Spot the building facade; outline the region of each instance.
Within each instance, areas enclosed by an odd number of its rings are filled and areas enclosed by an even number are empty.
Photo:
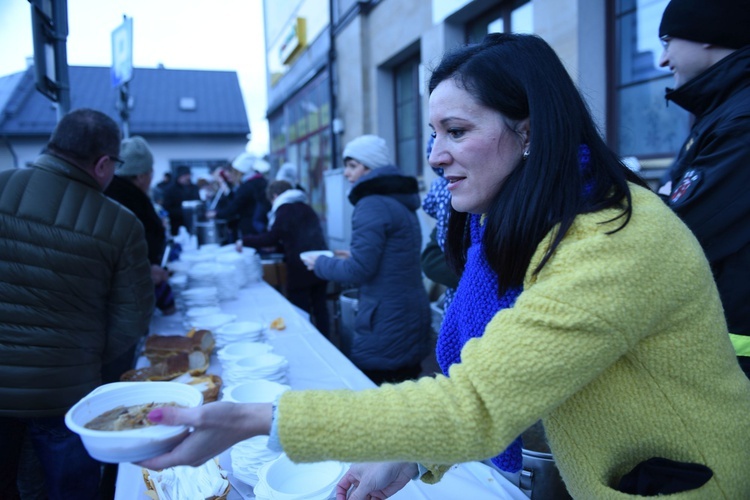
[[[303,0],[285,2],[264,1],[268,90],[268,117],[271,137],[270,158],[275,167],[288,160],[298,165],[301,182],[309,190],[314,207],[320,213],[333,247],[348,245],[348,224],[351,208],[345,198],[346,184],[341,178],[341,146],[361,134],[370,133],[384,136],[403,172],[417,177],[425,191],[435,177],[426,161],[425,147],[428,136],[426,83],[431,69],[445,51],[459,44],[478,41],[489,32],[532,32],[544,38],[556,51],[581,90],[608,144],[654,184],[673,158],[687,132],[690,117],[676,106],[666,107],[663,89],[672,83],[670,72],[657,66],[661,49],[657,27],[668,0]],[[424,217],[425,235],[433,223]]]

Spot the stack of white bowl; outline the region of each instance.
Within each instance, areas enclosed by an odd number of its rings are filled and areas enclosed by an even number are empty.
[[[272,346],[263,342],[247,341],[243,341],[226,344],[217,351],[217,356],[222,366],[222,371],[229,371],[234,363],[238,360],[247,357],[252,357],[270,352],[273,350]],[[238,323],[231,323],[225,327],[230,327]]]
[[[188,284],[188,276],[184,273],[178,273],[171,276],[168,281],[172,290],[175,301],[175,304],[178,310],[183,311],[186,309],[182,296],[182,292],[186,291]]]
[[[231,300],[237,298],[239,287],[235,275],[236,271],[233,266],[220,264],[216,262],[202,262],[191,267],[188,281],[190,288],[215,286],[217,290],[219,300]]]
[[[280,394],[290,389],[291,386],[267,380],[260,379],[256,380],[248,380],[232,386],[226,386],[222,391],[222,401],[226,401],[238,403],[259,403],[274,402]]]
[[[199,330],[204,329],[209,330],[213,333],[215,332],[223,326],[236,320],[236,315],[223,313],[219,313],[215,314],[209,314],[197,317],[191,320],[190,321],[189,328],[195,328]]]
[[[237,479],[253,487],[258,481],[257,471],[264,464],[278,458],[281,453],[272,451],[267,448],[267,436],[258,436],[235,444],[230,451],[233,473]],[[290,388],[289,386],[265,380],[250,380],[231,387],[226,387],[223,391],[222,401],[245,403],[263,403],[276,401],[279,395]]]
[[[248,273],[246,269],[247,262],[241,253],[236,252],[233,248],[231,253],[224,251],[217,254],[216,262],[223,265],[230,266],[233,270],[232,277],[237,284],[238,289],[248,285]]]
[[[265,464],[278,458],[281,454],[281,452],[271,450],[266,446],[270,436],[260,435],[241,442],[234,445],[230,451],[230,456],[232,464],[232,473],[235,478],[242,482],[251,486],[255,486],[258,482],[258,469]]]
[[[186,310],[184,314],[184,326],[189,329],[192,328],[193,323],[201,316],[213,315],[222,313],[221,309],[217,306],[201,306],[199,307],[193,307]]]
[[[285,357],[271,352],[247,358],[241,358],[232,363],[229,371],[222,371],[222,377],[226,385],[230,387],[251,380],[264,379],[284,384],[287,380],[288,362]]]
[[[200,245],[199,250],[200,252],[205,253],[213,253],[217,252],[220,248],[221,246],[217,243],[208,243]]]
[[[262,500],[327,500],[335,497],[335,486],[345,473],[348,467],[340,462],[294,463],[284,453],[276,459],[261,466],[257,471],[258,481],[254,488],[255,499]]]
[[[236,342],[259,342],[263,340],[264,324],[250,321],[237,321],[222,326],[213,331],[214,336],[218,347],[223,347]]]
[[[187,267],[186,271],[188,271],[197,264],[202,263],[211,262],[215,261],[215,252],[211,252],[205,251],[206,252],[196,251],[189,251],[180,253],[179,261],[184,262],[186,267]]]
[[[261,281],[263,277],[263,269],[260,256],[253,248],[244,248],[242,254],[246,263],[245,267],[247,275],[246,275],[248,283],[256,283]]]
[[[195,307],[203,307],[214,306],[219,307],[218,289],[214,286],[206,287],[190,288],[182,291],[180,294],[181,301],[187,310]]]

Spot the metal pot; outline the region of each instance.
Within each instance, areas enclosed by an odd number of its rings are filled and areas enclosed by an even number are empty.
[[[523,463],[518,486],[528,494],[531,500],[545,500],[549,499],[562,500],[567,500],[572,498],[567,491],[546,441],[545,431],[540,420],[522,434],[523,443],[522,456]]]
[[[191,200],[189,201],[183,201],[181,205],[183,217],[183,224],[191,235],[196,235],[196,224],[200,221],[205,221],[205,204],[200,200]]]

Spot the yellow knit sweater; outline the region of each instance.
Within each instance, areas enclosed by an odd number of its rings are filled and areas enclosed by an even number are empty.
[[[579,216],[551,259],[536,277],[527,272],[523,292],[513,308],[497,313],[481,338],[468,341],[462,353],[463,362],[451,368],[450,379],[442,376],[362,391],[289,391],[280,399],[278,425],[280,439],[286,453],[295,461],[369,461],[402,460],[444,465],[493,457],[541,416],[558,466],[569,491],[577,499],[633,499],[611,488],[640,461],[656,456],[708,465],[714,472],[712,480],[697,490],[669,497],[683,499],[750,498],[750,382],[739,369],[727,332],[719,297],[707,262],[694,236],[653,193],[633,185],[633,218],[623,230],[610,235],[604,233],[621,225],[617,209]],[[551,234],[538,248],[529,269],[535,269],[550,241]],[[432,479],[438,479],[446,467],[434,466]]]

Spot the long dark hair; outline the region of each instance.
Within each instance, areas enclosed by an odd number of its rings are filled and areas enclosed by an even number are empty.
[[[602,140],[585,103],[558,57],[548,44],[535,35],[507,34],[490,34],[479,44],[462,47],[446,54],[431,76],[429,86],[430,93],[443,81],[450,78],[483,105],[498,111],[511,120],[530,119],[530,154],[505,180],[487,214],[483,243],[488,264],[498,276],[499,294],[521,285],[533,255],[541,241],[556,225],[561,224],[535,273],[539,272],[550,258],[578,214],[597,211],[614,206],[622,208],[620,229],[628,223],[632,213],[629,181],[645,186],[645,182],[627,168]],[[449,263],[460,274],[463,270],[469,244],[468,215],[451,209],[446,252]],[[589,167],[582,170],[579,160],[580,145],[589,146]],[[584,184],[591,187],[584,194]]]

